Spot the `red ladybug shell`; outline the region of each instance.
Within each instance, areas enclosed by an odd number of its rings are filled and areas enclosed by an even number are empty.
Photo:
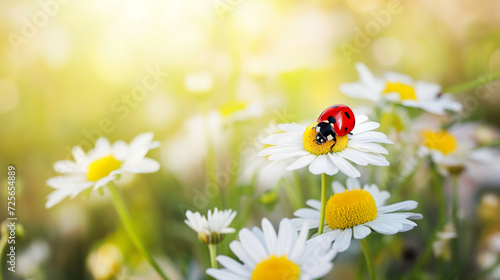
[[[336,119],[336,121],[333,125],[333,128],[336,135],[342,136],[346,135],[354,129],[355,125],[355,117],[353,112],[348,106],[339,104],[340,105],[334,105],[329,107],[322,112],[319,117],[317,121],[320,122],[328,122],[328,117],[330,116]]]

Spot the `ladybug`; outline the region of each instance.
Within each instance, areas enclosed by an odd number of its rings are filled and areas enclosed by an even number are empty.
[[[322,112],[318,118],[318,123],[315,128],[317,133],[316,136],[316,142],[319,146],[329,141],[334,140],[335,142],[331,147],[331,151],[336,143],[336,135],[340,136],[344,136],[350,133],[354,128],[355,124],[355,117],[353,112],[348,106],[339,104],[340,105],[334,105],[329,107]]]

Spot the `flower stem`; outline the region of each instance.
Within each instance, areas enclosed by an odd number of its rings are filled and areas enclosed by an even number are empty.
[[[325,218],[326,204],[326,174],[322,172],[321,194],[321,204],[320,217],[318,231],[318,235],[322,234],[323,232]]]
[[[451,180],[452,178],[453,192],[453,197],[452,212],[452,216],[453,222],[455,226],[456,231],[459,232],[458,226],[459,222],[458,211],[459,213],[459,208],[458,179],[458,175],[452,175]]]
[[[452,242],[453,255],[452,256],[452,267],[460,267],[460,244],[459,239],[463,234],[461,231],[459,217],[458,212],[459,214],[459,202],[458,183],[458,179],[459,175],[455,174],[451,176],[451,178],[453,187],[452,192],[453,190],[452,198],[453,196],[452,209],[452,221],[454,225],[456,233],[460,233]]]
[[[360,241],[367,265],[367,266],[371,280],[376,280],[376,276],[372,259],[370,253],[368,245],[365,239],[361,239]]]
[[[136,228],[133,223],[129,213],[121,196],[118,189],[113,181],[108,184],[108,188],[111,194],[112,199],[121,221],[127,233],[132,241],[139,251],[161,277],[162,279],[167,280],[169,279],[161,269],[157,263],[152,256],[152,255],[138,235]]]
[[[500,78],[500,72],[495,72],[493,73],[492,73],[487,76],[481,76],[471,81],[456,85],[449,87],[446,88],[443,92],[457,93],[462,92],[473,89],[479,86],[482,86],[495,80]]]
[[[210,254],[211,268],[217,268],[216,257],[217,256],[216,251],[216,244],[208,244],[209,252]]]

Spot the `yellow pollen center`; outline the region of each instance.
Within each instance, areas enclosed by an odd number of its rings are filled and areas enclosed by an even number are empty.
[[[456,141],[455,137],[451,134],[443,130],[435,132],[433,131],[427,130],[422,132],[424,139],[424,145],[431,149],[442,151],[441,152],[446,155],[452,152],[456,149]]]
[[[326,223],[333,229],[344,229],[349,228],[374,220],[377,216],[377,208],[373,198],[369,192],[361,189],[357,189],[355,190],[347,191],[347,190],[341,193],[337,193],[330,197],[326,206]]]
[[[111,172],[117,169],[121,166],[122,163],[114,158],[113,155],[109,155],[109,156],[99,159],[93,162],[89,165],[89,170],[87,174],[87,179],[90,181],[96,181],[106,176]]]
[[[393,83],[389,82],[386,82],[386,87],[382,94],[386,94],[394,92],[399,93],[401,101],[402,100],[417,100],[416,94],[414,88],[408,85],[401,83],[397,82]]]
[[[341,151],[346,148],[348,143],[348,139],[347,135],[341,136],[336,135],[336,143],[335,140],[328,141],[320,145],[316,143],[316,126],[319,122],[315,122],[307,127],[304,132],[303,137],[303,145],[306,151],[316,155],[320,155],[329,153],[331,149],[331,151],[336,153]],[[332,149],[332,145],[334,145]]]
[[[286,254],[278,258],[274,255],[271,255],[269,259],[263,261],[257,264],[254,269],[251,276],[251,280],[298,280],[300,276],[300,267],[293,262],[287,259]]]

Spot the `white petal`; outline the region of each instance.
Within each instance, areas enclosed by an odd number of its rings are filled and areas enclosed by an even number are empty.
[[[270,221],[265,218],[263,219],[262,220],[262,228],[264,236],[264,241],[269,255],[270,254],[276,254],[277,242],[277,236],[274,228],[270,222]]]
[[[307,205],[317,210],[320,210],[321,208],[321,202],[317,200],[313,199],[310,199],[306,201],[306,205]]]
[[[277,250],[276,252],[277,256],[281,256],[285,254],[289,255],[294,240],[292,238],[292,231],[296,231],[292,228],[291,222],[287,219],[285,218],[281,220],[279,227],[277,243]]]
[[[53,188],[73,188],[78,187],[82,185],[90,186],[94,183],[87,181],[86,175],[82,174],[76,174],[74,175],[65,175],[53,177],[48,179],[46,182],[47,185]]]
[[[359,153],[357,153],[351,149],[347,148],[337,153],[338,155],[355,163],[359,165],[364,166],[368,165],[368,161]]]
[[[361,133],[355,134],[349,137],[349,141],[360,142],[362,143],[368,139],[371,139],[378,140],[377,142],[387,143],[387,139],[386,135],[380,132],[374,131],[367,131]],[[392,141],[389,140],[389,141],[392,145]],[[371,142],[375,142],[373,141],[368,141]]]
[[[357,82],[353,83],[345,83],[341,85],[340,84],[339,90],[344,94],[350,97],[355,98],[359,98],[371,100],[371,101],[376,102],[378,101],[379,96],[375,94],[372,93],[374,92],[361,83]]]
[[[81,171],[79,169],[78,171],[78,166],[75,162],[67,160],[59,160],[61,161],[57,161],[54,165],[54,170],[59,173],[65,174],[77,172]]]
[[[411,86],[413,85],[413,79],[409,76],[404,74],[393,72],[387,72],[384,76],[385,80],[386,80],[390,82],[398,82]]]
[[[386,154],[387,156],[388,152],[387,149],[386,149],[380,145],[375,143],[352,143],[350,142],[348,146],[348,148],[350,148],[358,150],[364,152],[369,152],[373,153]]]
[[[299,146],[286,147],[280,146],[272,146],[264,149],[257,154],[257,156],[267,156],[275,154],[290,153],[297,152],[303,150],[304,150],[304,148]]]
[[[301,168],[306,166],[315,160],[317,156],[313,154],[311,154],[309,155],[300,157],[300,158],[295,161],[291,164],[286,167],[286,170],[293,170]]]
[[[234,241],[230,243],[230,248],[231,250],[239,259],[241,261],[246,265],[253,266],[251,267],[255,266],[258,261],[255,261],[253,257],[250,256],[248,252],[244,249],[243,245],[238,241]]]
[[[360,183],[358,179],[348,177],[346,181],[347,188],[350,190],[356,189],[360,189],[361,187]]]
[[[332,184],[332,188],[335,194],[336,193],[341,193],[345,190],[347,189],[339,182],[338,181],[334,181]]]
[[[299,151],[287,153],[274,154],[268,157],[268,159],[273,161],[278,160],[280,160],[293,157],[305,156],[310,154],[310,153],[304,150],[299,150]]]
[[[262,143],[271,145],[288,146],[301,146],[303,145],[303,141],[299,134],[293,133],[279,133],[277,134],[269,135],[261,141]]]
[[[368,120],[368,117],[364,115],[357,115],[355,116],[356,124],[358,124],[358,125]]]
[[[62,189],[58,189],[54,191],[47,196],[47,201],[45,205],[46,208],[50,208],[54,206],[69,196],[69,194],[66,190]]]
[[[329,155],[331,159],[339,170],[348,176],[356,178],[356,177],[360,177],[360,173],[353,165],[348,162],[342,157],[334,153],[330,153],[327,155]]]
[[[371,221],[364,224],[369,227],[375,231],[382,234],[391,235],[397,233],[399,230],[399,228],[387,223],[383,222],[379,222],[375,220],[373,221]]]
[[[357,225],[353,227],[353,237],[356,239],[362,239],[369,235],[371,233],[371,229],[363,225]]]
[[[329,175],[332,175],[327,173],[327,167],[328,166],[327,159],[326,155],[320,155],[316,157],[316,158],[309,166],[309,171],[313,174],[318,175],[324,173],[326,173]]]
[[[297,240],[295,240],[295,244],[292,249],[288,258],[292,261],[296,263],[299,260],[305,246],[305,243],[307,239],[308,235],[308,224],[304,223],[301,229],[299,236]]]
[[[435,100],[441,91],[441,86],[437,84],[420,81],[416,82],[414,87],[417,96],[417,100],[427,101],[434,100]]]
[[[250,278],[240,276],[232,272],[225,269],[213,269],[211,268],[206,270],[206,273],[211,276],[218,280],[247,280]]]
[[[240,263],[226,256],[222,255],[218,256],[217,256],[216,260],[228,270],[232,272],[237,275],[244,277],[249,277],[251,276],[251,272],[247,269]]]
[[[259,263],[263,258],[267,256],[267,253],[263,245],[255,235],[249,230],[245,228],[239,232],[239,238],[242,245],[245,250],[252,259],[257,263]]]
[[[152,159],[148,158],[144,158],[143,160],[132,166],[127,166],[124,162],[124,166],[121,168],[124,172],[139,173],[152,173],[158,171],[160,168],[160,164],[156,161]]]
[[[365,132],[376,129],[381,126],[380,125],[380,124],[376,122],[366,122],[364,123],[355,125],[354,129],[350,132],[353,134],[356,134]]]
[[[389,162],[385,159],[385,157],[379,154],[372,153],[359,151],[354,149],[347,148],[339,153],[337,153],[341,156],[345,158],[353,161],[355,163],[364,166],[367,164],[370,164],[380,166],[389,166]]]
[[[405,201],[389,205],[383,206],[378,209],[378,212],[384,213],[397,211],[406,210],[411,210],[415,209],[418,205],[418,202],[410,200],[406,201]]]
[[[350,228],[345,228],[339,236],[335,241],[333,245],[333,249],[337,250],[338,252],[342,252],[348,249],[350,245],[352,237],[352,229]]]
[[[286,124],[279,124],[278,127],[282,130],[287,132],[298,133],[303,133],[307,126],[302,125],[294,123],[290,123]]]
[[[319,211],[314,209],[306,208],[302,208],[297,210],[293,213],[294,215],[294,216],[307,219],[318,219],[319,221]]]
[[[359,76],[361,80],[367,87],[372,88],[376,88],[378,83],[377,81],[378,79],[376,78],[365,64],[359,62],[355,64],[355,68],[356,68],[359,74]]]

